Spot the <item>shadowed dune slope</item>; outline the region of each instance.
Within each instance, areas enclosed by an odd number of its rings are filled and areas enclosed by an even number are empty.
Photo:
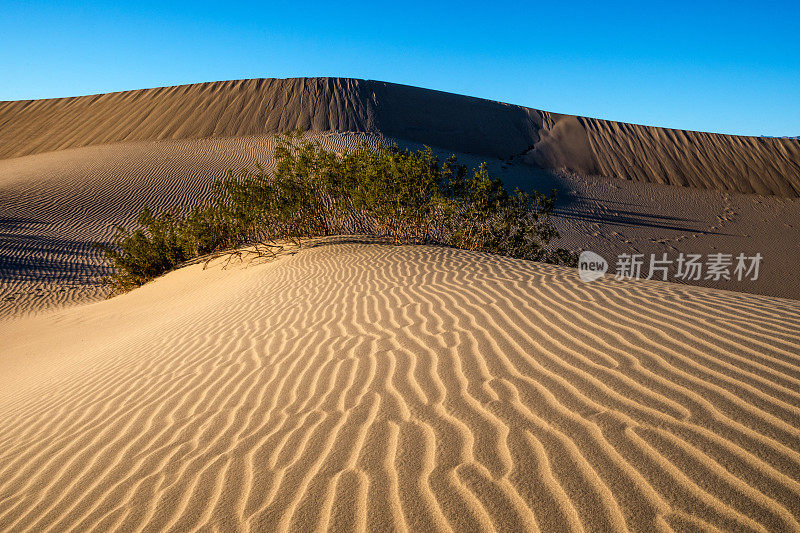
[[[666,531],[671,530],[800,531],[800,302],[663,283],[605,280],[582,284],[571,269],[442,248],[339,243],[312,248],[271,262],[203,270],[200,265],[186,267],[128,294],[107,301],[2,324],[0,370],[0,531],[124,530],[381,531]]]
[[[800,195],[800,140],[745,137],[658,128],[557,114],[481,99],[384,82],[339,78],[300,78],[292,79],[257,79],[208,83],[47,100],[0,102],[0,159],[69,148],[120,142],[260,135],[302,127],[313,131],[370,132],[456,151],[501,158],[524,155],[529,162],[546,169],[563,169],[583,174],[622,178],[639,181],[792,197]]]

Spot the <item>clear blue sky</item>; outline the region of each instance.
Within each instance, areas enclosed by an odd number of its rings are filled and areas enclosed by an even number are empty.
[[[753,135],[800,135],[800,0],[740,2],[463,2],[431,4],[427,2],[283,2],[279,4],[224,2],[90,2],[79,7],[72,2],[2,2],[0,12],[0,101],[68,96],[197,82],[258,77],[337,76],[383,80],[470,95],[559,112],[676,128]]]

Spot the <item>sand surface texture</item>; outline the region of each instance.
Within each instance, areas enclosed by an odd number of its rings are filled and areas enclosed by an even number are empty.
[[[109,271],[91,244],[108,241],[117,225],[133,227],[137,213],[146,205],[156,211],[176,207],[188,209],[207,200],[211,184],[232,168],[274,167],[272,133],[301,126],[327,148],[340,151],[360,144],[396,143],[415,149],[427,144],[444,157],[454,152],[471,167],[486,160],[492,173],[512,187],[560,190],[556,222],[562,234],[561,247],[599,252],[613,265],[618,254],[669,255],[673,260],[681,253],[761,254],[764,258],[759,279],[745,282],[701,279],[692,283],[730,290],[800,299],[800,200],[797,196],[800,177],[800,140],[727,136],[640,126],[555,114],[491,101],[382,82],[334,78],[218,82],[51,100],[0,102],[0,316],[21,316],[60,306],[102,299],[107,291],[97,280]]]
[[[800,531],[800,302],[657,282],[604,280],[583,284],[572,269],[434,247],[403,247],[347,242],[318,246],[269,262],[185,267],[128,294],[105,301],[0,323],[0,531],[122,530],[127,531],[310,531],[319,529],[387,531],[592,531],[639,530]]]
[[[98,282],[99,277],[110,273],[91,243],[108,241],[117,225],[132,226],[140,209],[146,205],[156,211],[173,207],[190,207],[207,200],[211,184],[230,168],[253,167],[258,161],[268,169],[274,168],[272,136],[260,136],[132,142],[84,147],[0,160],[0,316],[24,316],[54,307],[101,299],[107,292]],[[665,254],[674,259],[681,253],[762,253],[764,261],[757,281],[700,280],[696,283],[724,289],[800,299],[800,276],[796,275],[800,257],[800,199],[751,195],[583,176],[570,173],[542,171],[517,158],[510,161],[459,153],[459,160],[473,166],[487,160],[491,173],[510,185],[549,191],[554,187],[560,190],[555,222],[563,235],[558,245],[578,250],[587,249],[603,254],[614,268],[614,258],[620,253]],[[329,149],[343,150],[364,141],[372,144],[397,141],[376,134],[330,133],[312,135]],[[415,148],[421,145],[398,140],[403,145]],[[452,152],[438,148],[443,158]]]
[[[299,78],[226,81],[67,98],[26,101],[0,102],[0,159],[70,148],[131,141],[262,135],[299,127],[313,131],[378,132],[388,136],[451,150],[505,159],[520,155],[544,169],[567,169],[575,172],[646,182],[795,197],[800,195],[800,139],[731,136],[651,127],[559,114],[465,96],[377,81],[340,78]]]

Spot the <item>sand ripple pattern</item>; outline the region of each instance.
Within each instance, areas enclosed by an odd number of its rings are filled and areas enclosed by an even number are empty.
[[[573,270],[436,247],[397,247],[353,243],[322,246],[267,264],[214,274],[190,266],[120,298],[18,323],[16,332],[0,331],[0,341],[10,347],[0,394],[0,531],[315,531],[622,531],[800,531],[800,302],[653,282],[579,281]],[[43,357],[50,373],[28,379],[14,362],[15,352],[35,366]],[[24,333],[48,328],[40,346]],[[43,355],[48,341],[69,356]],[[86,332],[95,332],[94,342],[77,340]]]
[[[108,291],[98,279],[111,273],[101,255],[91,244],[111,240],[117,225],[132,228],[142,207],[148,206],[156,212],[174,208],[187,210],[208,200],[213,182],[225,176],[229,169],[254,168],[258,162],[268,170],[275,168],[273,136],[127,143],[76,148],[0,161],[0,316],[24,316],[50,308],[103,298]],[[342,151],[364,142],[372,146],[387,142],[382,136],[361,134],[317,134],[312,137],[328,149]]]
[[[503,159],[523,154],[540,168],[639,181],[787,197],[800,197],[800,139],[734,136],[651,127],[560,114],[492,101],[379,81],[342,78],[295,78],[235,80],[138,90],[68,98],[0,102],[0,159],[80,147],[130,142],[258,136],[299,128],[317,132],[370,132],[465,153]]]

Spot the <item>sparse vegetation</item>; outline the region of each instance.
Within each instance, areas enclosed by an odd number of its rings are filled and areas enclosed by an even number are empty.
[[[471,173],[452,156],[442,163],[429,150],[407,151],[390,145],[373,151],[365,145],[338,155],[307,139],[299,131],[277,136],[276,171],[244,171],[237,177],[232,172],[214,184],[211,202],[184,216],[173,210],[155,216],[146,207],[137,219],[141,228],[132,232],[120,227],[111,245],[97,244],[116,270],[109,280],[117,290],[128,290],[170,270],[189,259],[210,254],[219,254],[246,245],[261,245],[260,250],[272,250],[286,242],[300,244],[303,240],[328,235],[370,235],[383,237],[396,244],[438,244],[532,260],[572,264],[575,256],[564,249],[550,250],[547,244],[559,235],[550,219],[556,195],[507,191],[500,180],[490,177],[485,163]]]

